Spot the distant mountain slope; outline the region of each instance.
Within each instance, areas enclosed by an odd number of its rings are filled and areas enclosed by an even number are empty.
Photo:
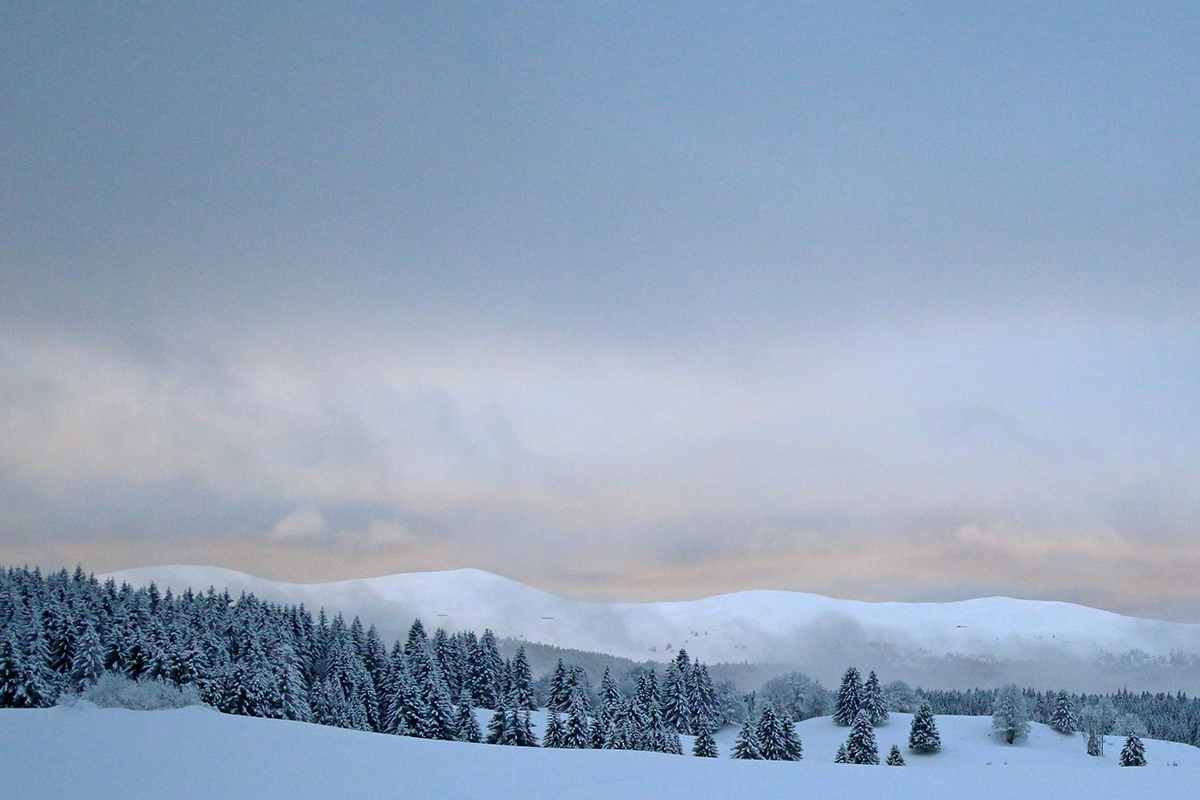
[[[1200,625],[1137,619],[1067,603],[995,597],[948,603],[867,603],[785,591],[747,591],[694,601],[633,604],[587,603],[560,597],[475,569],[409,574],[313,585],[274,582],[215,567],[165,566],[126,570],[99,577],[175,590],[228,589],[234,596],[245,590],[265,599],[362,616],[389,639],[401,633],[418,616],[431,628],[494,630],[500,636],[644,660],[667,660],[681,647],[706,662],[765,662],[802,665],[827,682],[849,663],[892,672],[887,677],[927,682],[940,674],[936,685],[993,685],[1001,681],[1037,678],[1078,689],[1120,687],[1189,690],[1200,687],[1200,654],[1200,640]]]

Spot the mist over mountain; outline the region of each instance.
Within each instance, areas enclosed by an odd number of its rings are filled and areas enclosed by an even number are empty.
[[[1067,687],[1074,691],[1200,691],[1200,625],[1139,619],[1066,603],[996,597],[945,603],[869,603],[784,591],[748,591],[685,602],[616,604],[582,602],[546,593],[496,575],[472,569],[399,575],[312,585],[275,582],[216,567],[164,566],[126,570],[98,576],[143,587],[153,581],[161,590],[251,592],[263,599],[358,617],[376,626],[386,642],[400,635],[416,617],[432,628],[494,630],[497,636],[643,661],[667,661],[681,648],[709,664],[747,662],[756,676],[799,669],[831,685],[849,663],[877,671],[886,679],[939,688],[966,688],[1014,683],[1042,687]]]

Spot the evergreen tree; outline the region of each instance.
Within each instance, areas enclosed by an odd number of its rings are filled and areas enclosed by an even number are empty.
[[[719,728],[722,721],[720,714],[720,705],[715,687],[704,664],[698,661],[692,667],[692,697],[691,716],[693,728],[693,732],[698,733],[702,730]]]
[[[864,765],[879,765],[878,747],[868,712],[864,708],[856,716],[846,743],[846,755],[848,763]]]
[[[487,735],[485,740],[487,744],[510,745],[515,744],[515,734],[508,709],[502,704],[496,709],[487,726]]]
[[[699,731],[695,738],[692,750],[692,756],[699,757],[714,758],[718,757],[718,752],[716,744],[711,732],[708,728],[704,728]]]
[[[558,712],[554,708],[549,708],[547,714],[547,721],[543,738],[543,747],[548,748],[564,748],[563,727],[561,718]]]
[[[457,705],[455,719],[456,737],[458,741],[473,743],[481,743],[482,734],[475,716],[474,711],[471,706],[468,692],[462,691]]]
[[[103,671],[103,647],[94,625],[90,622],[85,622],[82,632],[77,640],[70,669],[68,686],[73,691],[77,692],[96,682]]]
[[[915,753],[930,754],[939,752],[941,747],[940,737],[936,725],[931,706],[928,702],[923,702],[920,708],[913,717],[908,742],[909,749]]]
[[[688,733],[691,729],[691,704],[688,691],[689,675],[680,666],[680,662],[676,660],[669,663],[664,674],[663,685],[660,693],[662,714],[668,729],[682,733]],[[686,659],[686,651],[681,651],[681,655]]]
[[[757,740],[755,725],[749,722],[743,724],[731,753],[731,758],[745,760],[758,760],[762,758]]]
[[[1049,721],[1049,726],[1056,731],[1065,735],[1072,734],[1080,728],[1080,722],[1075,712],[1074,705],[1065,691],[1060,691],[1057,696],[1053,711]]]
[[[850,666],[845,673],[835,699],[833,719],[836,725],[843,727],[852,725],[856,718],[861,704],[862,696],[862,687],[859,673],[855,667]]]
[[[1096,731],[1093,730],[1088,733],[1087,747],[1086,751],[1089,756],[1094,756],[1098,757],[1104,755],[1104,736]]]
[[[1119,765],[1123,767],[1138,766],[1146,766],[1147,764],[1144,745],[1141,740],[1136,734],[1130,733],[1127,737],[1126,741],[1121,751],[1119,761]]]
[[[861,700],[861,707],[867,711],[872,725],[879,726],[888,720],[889,714],[876,672],[871,671],[867,680],[864,685]]]
[[[515,701],[518,707],[524,710],[536,710],[536,705],[534,697],[532,673],[522,644],[511,662],[509,673],[509,691],[515,693]]]
[[[837,750],[834,761],[835,764],[844,764],[848,763],[847,746],[845,742],[842,742]]]
[[[1024,697],[1015,685],[1010,685],[1001,690],[994,706],[992,727],[998,733],[1005,743],[1011,745],[1024,739],[1029,734],[1030,726],[1028,707]]]
[[[570,749],[588,749],[591,745],[591,736],[582,687],[576,685],[573,689],[568,709],[568,715],[564,727],[562,747]]]
[[[886,765],[891,766],[905,766],[906,763],[898,746],[893,744],[890,750],[888,757],[886,761]]]
[[[571,689],[568,670],[560,657],[557,663],[550,682],[548,703],[548,707],[559,712],[564,712],[568,710],[571,698]]]

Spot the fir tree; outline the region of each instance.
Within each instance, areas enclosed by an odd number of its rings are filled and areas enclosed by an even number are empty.
[[[568,715],[564,726],[562,746],[569,749],[588,749],[591,745],[591,738],[582,687],[576,685],[572,691],[571,698],[568,708]]]
[[[742,726],[731,753],[731,758],[745,760],[758,760],[762,758],[757,740],[756,729],[752,723],[746,722]]]
[[[869,714],[864,708],[856,716],[846,743],[846,755],[848,763],[864,765],[879,765],[879,759],[878,748]]]
[[[845,673],[835,699],[833,719],[836,725],[843,727],[852,725],[856,718],[860,707],[862,696],[862,687],[859,673],[855,667],[850,666]]]
[[[861,707],[866,710],[873,726],[879,726],[888,720],[889,714],[876,672],[871,671],[863,687],[861,699]]]
[[[702,728],[696,736],[692,750],[692,756],[699,757],[714,758],[718,757],[718,752],[716,744],[711,731],[707,728]]]
[[[941,747],[940,737],[936,725],[931,706],[928,702],[923,702],[920,708],[913,717],[908,742],[909,749],[915,753],[930,754],[939,752]]]
[[[842,742],[837,750],[834,761],[835,764],[844,764],[848,763],[847,746],[845,742]]]
[[[534,698],[532,673],[522,644],[518,649],[512,660],[509,671],[509,691],[515,693],[515,701],[518,707],[524,710],[533,710],[537,708]]]
[[[547,720],[543,738],[543,747],[548,748],[564,748],[563,730],[564,731],[561,717],[556,709],[550,708],[547,713]]]
[[[1089,756],[1094,756],[1099,757],[1104,755],[1104,736],[1098,732],[1089,730],[1086,751]]]
[[[1065,691],[1060,691],[1057,697],[1053,711],[1049,721],[1049,727],[1064,735],[1072,734],[1080,728],[1080,722],[1075,712],[1074,705]]]
[[[886,761],[886,765],[891,766],[905,766],[906,763],[898,746],[893,744],[890,750],[888,757]]]
[[[561,658],[557,662],[550,682],[548,703],[548,707],[560,712],[564,712],[568,710],[571,698],[571,689],[568,671]]]
[[[1144,745],[1139,737],[1135,733],[1130,733],[1127,737],[1126,741],[1121,751],[1119,761],[1119,765],[1123,767],[1138,766],[1146,766],[1147,764]]]
[[[464,690],[460,694],[455,713],[454,725],[457,741],[479,744],[482,740],[482,734],[470,702],[469,693]]]
[[[1005,743],[1011,745],[1022,740],[1028,735],[1030,728],[1028,708],[1024,697],[1015,685],[1010,685],[1001,690],[994,706],[992,727],[998,733]]]

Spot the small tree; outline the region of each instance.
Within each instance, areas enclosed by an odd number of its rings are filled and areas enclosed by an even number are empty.
[[[845,673],[835,699],[833,719],[836,725],[843,727],[849,726],[854,722],[861,703],[862,687],[859,673],[855,667],[850,666]]]
[[[870,765],[879,765],[879,758],[878,747],[869,715],[865,709],[860,710],[853,723],[850,734],[846,743],[846,754],[848,763]]]
[[[1080,722],[1075,712],[1074,705],[1065,691],[1059,691],[1049,723],[1051,728],[1064,735],[1071,734],[1080,729]]]
[[[1024,697],[1015,685],[1010,685],[1001,690],[995,702],[992,727],[999,734],[1006,744],[1012,745],[1022,740],[1028,735],[1030,728],[1028,707]]]
[[[731,758],[745,760],[758,760],[762,758],[756,734],[755,727],[752,723],[746,722],[742,726],[731,753]]]
[[[847,749],[845,741],[840,744],[835,756],[834,763],[839,764],[843,764],[848,763]]]
[[[1091,731],[1088,733],[1087,748],[1086,752],[1090,756],[1094,756],[1099,757],[1104,755],[1104,736],[1096,731]]]
[[[692,755],[698,757],[714,758],[718,757],[718,752],[716,744],[711,731],[707,728],[702,728],[695,739],[692,751]]]
[[[1147,764],[1144,745],[1139,737],[1131,732],[1128,736],[1120,754],[1119,765],[1123,767],[1136,766],[1146,766]]]
[[[917,753],[928,754],[940,752],[941,744],[934,717],[930,704],[925,701],[913,717],[908,744],[910,750]]]
[[[872,725],[879,726],[888,720],[889,714],[885,700],[880,685],[879,680],[875,672],[871,671],[863,687],[860,706],[868,712]]]
[[[893,744],[890,750],[886,763],[889,766],[905,766],[906,764],[898,746]]]
[[[554,708],[549,708],[547,715],[547,721],[543,738],[543,746],[546,748],[560,748],[564,747],[563,740],[563,726],[561,718],[558,712]]]

